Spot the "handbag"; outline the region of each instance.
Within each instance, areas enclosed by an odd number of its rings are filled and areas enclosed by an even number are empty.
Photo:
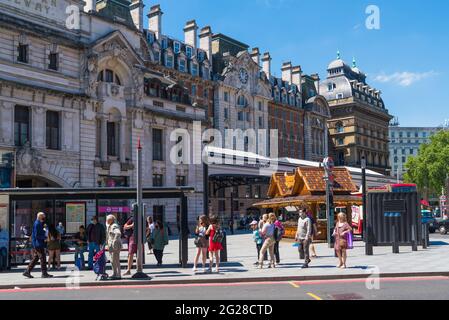
[[[347,235],[347,249],[352,249],[354,248],[353,241],[353,236],[352,232],[349,232]]]

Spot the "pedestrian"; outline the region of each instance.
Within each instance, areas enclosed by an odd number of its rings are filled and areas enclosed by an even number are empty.
[[[82,271],[85,267],[85,261],[84,252],[86,252],[87,240],[87,234],[84,226],[80,226],[79,228],[79,232],[75,234],[74,241],[75,239],[75,250],[74,261],[76,266]]]
[[[107,226],[107,230],[106,234],[107,238],[107,245],[110,256],[113,274],[110,280],[121,280],[121,275],[120,254],[122,247],[120,226],[118,224],[114,215],[108,215],[106,219]]]
[[[274,224],[275,228],[274,239],[275,239],[274,252],[276,260],[276,264],[280,264],[280,257],[279,244],[283,237],[285,233],[285,229],[282,223],[279,219],[276,219],[276,220]]]
[[[153,251],[157,261],[157,266],[161,266],[163,262],[163,255],[165,246],[168,245],[169,241],[168,237],[168,231],[160,220],[158,220],[155,225],[155,228],[153,232],[151,237],[152,241]]]
[[[148,216],[147,219],[146,238],[149,251],[148,254],[153,254],[153,248],[151,242],[151,235],[154,230],[155,226],[153,219],[151,216]]]
[[[127,239],[128,245],[128,258],[127,269],[125,273],[124,272],[124,276],[128,276],[131,275],[132,266],[133,266],[134,257],[137,253],[137,244],[135,240],[134,231],[134,222],[133,217],[130,217],[123,227],[124,231],[125,238]]]
[[[337,268],[345,269],[346,267],[347,254],[348,244],[348,237],[352,231],[350,226],[347,221],[347,217],[345,213],[341,212],[337,217],[338,221],[335,227],[333,234],[335,241],[334,247],[338,257],[339,261]]]
[[[48,268],[50,269],[52,265],[54,270],[56,264],[56,269],[59,270],[61,266],[60,256],[61,250],[61,235],[57,229],[54,225],[50,225],[49,227],[47,241],[47,248],[49,256],[48,263]]]
[[[262,230],[263,227],[268,220],[268,214],[264,214],[263,216],[262,214],[262,219],[259,220],[259,222],[258,229]]]
[[[309,246],[312,258],[317,258],[316,250],[314,244],[314,238],[319,234],[317,226],[317,223],[313,216],[312,212],[310,210],[306,212],[308,217],[311,221],[312,227],[312,233],[310,242],[310,246]]]
[[[57,230],[61,235],[62,237],[65,233],[65,229],[62,222],[59,222],[56,228]]]
[[[257,262],[254,263],[255,267],[259,265],[260,252],[262,247],[263,242],[263,238],[260,233],[260,231],[258,228],[258,222],[256,221],[252,221],[250,224],[250,228],[252,229],[253,233],[253,239],[256,245],[257,255]]]
[[[88,267],[91,271],[93,268],[93,257],[100,251],[100,247],[105,244],[106,236],[106,231],[104,226],[98,222],[98,216],[94,216],[91,220],[91,222],[88,226],[86,232],[87,232],[88,246],[88,252],[89,250],[88,259]]]
[[[46,255],[45,251],[46,245],[46,237],[44,228],[45,214],[41,212],[37,214],[37,218],[33,225],[32,234],[31,236],[32,240],[32,258],[26,270],[22,275],[28,278],[33,278],[31,273],[37,263],[40,261],[42,276],[42,278],[52,278],[52,275],[48,274],[47,270]]]
[[[197,267],[200,256],[202,257],[203,272],[206,272],[207,254],[209,244],[206,236],[207,228],[207,216],[204,215],[199,218],[198,222],[199,221],[195,231],[196,238],[195,239],[195,243],[197,250],[196,256],[194,261],[193,272],[197,272]]]
[[[214,216],[210,218],[210,224],[206,232],[206,236],[209,236],[209,249],[208,247],[210,263],[209,271],[212,272],[213,263],[215,257],[215,267],[214,272],[219,273],[220,259],[220,251],[223,250],[222,242],[224,237],[223,231],[220,226],[218,218]]]
[[[231,219],[229,221],[229,229],[231,234],[234,235],[234,221],[235,220]]]
[[[300,259],[304,259],[305,262],[302,268],[308,268],[310,262],[311,262],[310,258],[309,249],[312,231],[312,224],[311,220],[307,216],[305,210],[300,210],[300,216],[298,220],[298,225],[296,234],[295,238],[299,245],[298,249],[299,251]]]
[[[259,268],[263,270],[263,257],[268,250],[270,257],[270,267],[275,269],[275,262],[274,249],[275,241],[274,237],[275,225],[276,217],[274,213],[270,213],[268,216],[264,215],[263,220],[267,220],[262,229],[261,233],[264,238],[264,240],[259,257]]]

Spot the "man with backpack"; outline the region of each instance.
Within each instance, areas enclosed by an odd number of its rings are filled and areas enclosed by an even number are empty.
[[[106,230],[103,225],[99,223],[97,216],[94,216],[91,221],[86,230],[88,243],[88,249],[89,253],[88,258],[88,267],[91,271],[93,268],[93,259],[96,254],[100,251],[100,247],[105,244],[106,236]]]
[[[275,227],[274,234],[275,243],[274,247],[274,251],[276,259],[276,264],[278,264],[280,263],[280,259],[279,244],[283,237],[285,233],[285,231],[284,227],[279,219],[277,219],[274,224]]]

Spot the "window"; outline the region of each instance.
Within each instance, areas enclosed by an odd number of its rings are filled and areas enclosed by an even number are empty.
[[[261,187],[260,185],[256,185],[255,187],[255,191],[254,196],[256,199],[260,198],[262,194],[261,191]]]
[[[238,114],[238,121],[244,121],[244,113],[241,111],[239,111]]]
[[[344,139],[343,138],[339,138],[338,140],[337,138],[337,144],[340,145],[344,145]]]
[[[174,59],[172,55],[168,55],[167,53],[166,58],[166,67],[171,68],[173,68],[173,59]]]
[[[185,72],[186,68],[186,60],[182,59],[180,59],[179,62],[179,71],[184,72]]]
[[[164,184],[163,179],[163,175],[161,174],[153,174],[153,186],[156,187],[163,187]]]
[[[192,63],[191,66],[191,72],[193,76],[198,76],[198,64],[194,63]]]
[[[336,132],[339,133],[344,133],[344,127],[342,122],[337,122],[336,127]]]
[[[248,198],[252,198],[252,187],[251,185],[247,185],[245,189],[245,197]]]
[[[58,69],[58,60],[59,56],[58,53],[50,53],[49,56],[49,62],[48,69],[57,71]]]
[[[179,187],[185,186],[187,185],[186,181],[186,177],[185,176],[181,176],[179,175],[177,176],[176,177],[176,186],[181,186]]]
[[[203,91],[203,97],[206,99],[208,99],[209,95],[209,92],[207,88],[206,87]]]
[[[24,146],[28,142],[30,142],[30,112],[28,107],[22,106],[16,106],[14,112],[14,132],[15,146]]]
[[[117,74],[115,74],[112,70],[108,69],[107,69],[100,71],[97,78],[97,81],[101,82],[114,83],[118,85],[121,85],[121,83],[120,79]]]
[[[46,114],[46,145],[47,149],[58,150],[60,149],[60,120],[59,113],[54,111],[47,111]]]
[[[191,88],[191,93],[193,97],[194,95],[194,98],[197,94],[197,87],[196,85],[192,85]]]
[[[224,100],[225,102],[229,102],[229,93],[228,92],[224,92]]]
[[[156,221],[165,222],[165,217],[164,210],[165,212],[165,207],[161,205],[154,205],[153,208],[153,221]]]
[[[247,104],[246,98],[242,95],[238,97],[237,101],[237,105],[241,107],[245,107]]]
[[[108,156],[117,156],[118,143],[117,139],[118,135],[117,134],[117,130],[118,126],[113,122],[108,122],[107,125],[107,152]]]
[[[189,60],[192,56],[192,47],[186,46],[186,55],[188,59],[189,57]]]
[[[20,62],[24,63],[28,63],[28,45],[26,44],[19,44],[18,49],[18,54],[17,61]]]
[[[173,45],[174,53],[177,54],[180,52],[180,43],[178,42],[174,42],[174,47]]]
[[[259,119],[259,127],[262,127],[263,125],[263,117],[260,116]]]
[[[167,49],[168,46],[168,42],[166,38],[165,38],[163,39],[162,40],[162,49]]]
[[[258,102],[258,107],[259,111],[262,111],[263,107],[263,105],[261,101]]]
[[[336,95],[336,99],[343,99],[344,96],[343,93],[339,93]]]
[[[411,148],[410,151],[410,155],[414,155],[414,149]]]
[[[153,160],[158,161],[163,161],[163,136],[163,131],[160,129],[154,129],[152,130],[153,154]]]
[[[224,116],[225,120],[227,120],[229,116],[228,113],[228,109],[226,108],[224,108]]]

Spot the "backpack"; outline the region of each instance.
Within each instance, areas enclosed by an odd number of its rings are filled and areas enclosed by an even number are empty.
[[[284,228],[283,228],[279,226],[275,226],[274,234],[274,238],[276,242],[281,241],[285,233],[285,232]]]
[[[217,228],[219,229],[215,230],[214,236],[212,240],[212,242],[217,243],[222,243],[222,242],[224,238],[224,233],[222,229],[221,228]]]

